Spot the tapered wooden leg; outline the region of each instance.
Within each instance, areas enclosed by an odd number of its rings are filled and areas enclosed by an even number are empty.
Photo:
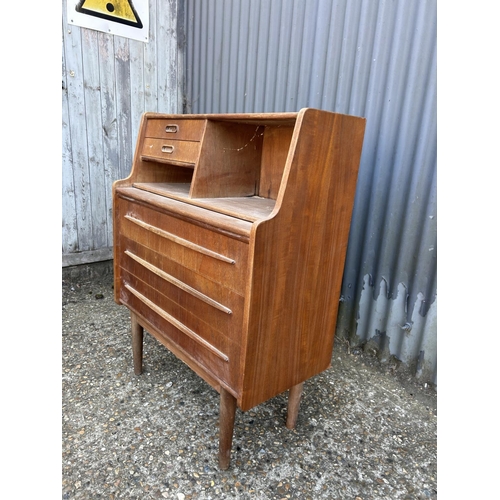
[[[288,407],[287,414],[286,427],[290,429],[294,429],[297,421],[301,397],[303,389],[303,382],[290,388],[289,392],[288,401]]]
[[[220,469],[224,470],[228,469],[230,463],[231,453],[236,407],[236,398],[222,387],[220,389],[220,418],[219,425],[220,429],[219,438],[219,465]]]
[[[143,327],[138,323],[136,315],[133,313],[131,313],[131,321],[132,343],[134,370],[135,375],[140,375],[142,372],[143,348]]]

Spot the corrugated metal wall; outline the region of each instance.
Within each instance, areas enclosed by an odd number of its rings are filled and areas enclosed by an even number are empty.
[[[367,117],[367,124],[345,270],[337,334],[350,339],[351,344],[373,349],[383,359],[397,358],[413,368],[417,375],[429,381],[437,383],[436,312],[436,223],[436,0],[415,0],[186,0],[186,111],[195,113],[296,111],[303,107],[313,107]]]
[[[112,258],[112,215],[111,186],[113,181],[129,176],[141,113],[145,111],[157,111],[177,113],[182,112],[183,46],[183,34],[177,25],[178,19],[184,20],[183,1],[149,0],[150,20],[149,44],[72,25],[66,20],[67,0],[63,0],[62,39],[62,213],[62,242],[63,266],[84,263]]]

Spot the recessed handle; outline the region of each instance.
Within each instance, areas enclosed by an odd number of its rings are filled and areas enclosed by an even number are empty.
[[[162,152],[165,153],[172,154],[174,150],[174,146],[170,145],[163,145],[161,149]]]
[[[178,130],[178,125],[174,124],[170,124],[165,127],[165,131],[168,133],[176,133]]]

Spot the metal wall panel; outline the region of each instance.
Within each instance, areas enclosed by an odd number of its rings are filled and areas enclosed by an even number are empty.
[[[436,365],[436,254],[437,250],[436,173],[436,0],[428,0],[186,0],[186,112],[201,113],[296,111],[304,107],[313,107],[367,117],[367,124],[345,268],[337,335],[348,338],[352,344],[375,348],[383,360],[394,356],[413,368],[415,375],[437,384]]]
[[[149,0],[150,23],[149,42],[145,43],[68,24],[66,17],[66,0],[63,0],[62,17],[62,209],[62,248],[63,266],[83,263],[112,258],[112,211],[111,188],[113,181],[129,176],[141,114],[146,111],[156,111],[178,113],[182,111],[182,85],[184,62],[182,29],[178,29],[178,19],[184,20],[183,0],[173,1]]]

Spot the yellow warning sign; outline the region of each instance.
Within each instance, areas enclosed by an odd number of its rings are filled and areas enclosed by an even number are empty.
[[[144,27],[135,9],[134,8],[131,0],[81,0],[76,6],[76,11],[85,14],[97,17],[111,21],[138,28]]]
[[[68,23],[88,29],[95,30],[111,35],[116,35],[147,43],[149,39],[149,0],[66,0],[67,4],[67,17]]]

